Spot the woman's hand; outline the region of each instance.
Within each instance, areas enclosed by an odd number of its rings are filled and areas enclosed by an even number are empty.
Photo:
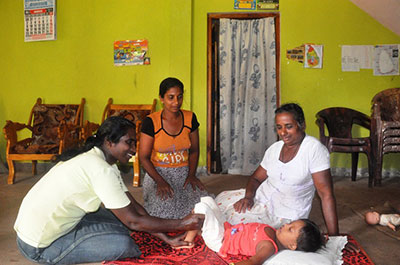
[[[170,198],[172,198],[174,194],[174,190],[172,188],[169,184],[168,182],[167,182],[163,179],[160,180],[156,182],[157,188],[157,193],[156,193],[160,198],[164,200]]]
[[[246,197],[241,199],[234,204],[234,208],[236,212],[243,213],[247,211],[245,210],[249,210],[253,207],[254,203],[254,200],[251,198],[246,198]]]
[[[190,184],[191,185],[193,190],[195,191],[197,186],[200,190],[205,190],[205,186],[203,184],[197,177],[193,176],[189,176],[185,181],[184,186],[185,189],[188,184]]]

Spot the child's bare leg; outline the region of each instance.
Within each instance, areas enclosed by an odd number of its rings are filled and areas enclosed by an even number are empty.
[[[174,249],[191,248],[195,247],[194,246],[194,240],[196,236],[200,231],[196,230],[190,230],[189,232],[188,230],[184,239],[184,241],[190,243],[186,246],[184,246],[174,247]],[[192,210],[192,213],[194,213],[194,210]]]
[[[187,232],[185,238],[184,237],[184,241],[188,243],[189,244],[185,246],[173,247],[175,249],[192,248],[194,247],[194,240],[196,236],[199,232],[198,230],[191,230]]]
[[[196,236],[199,232],[198,230],[192,230],[188,231],[184,240],[186,242],[193,243]]]

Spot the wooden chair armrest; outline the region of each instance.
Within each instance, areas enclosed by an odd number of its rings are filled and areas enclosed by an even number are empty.
[[[12,133],[25,129],[25,128],[30,130],[31,131],[32,131],[32,127],[29,125],[21,123],[15,122],[8,120],[7,119],[6,124],[3,129],[4,133]]]
[[[6,124],[3,129],[3,132],[7,141],[9,142],[10,147],[14,146],[18,143],[18,136],[17,132],[22,130],[25,129],[32,131],[32,127],[25,124],[14,122],[8,120],[7,119]],[[32,139],[30,138],[26,140],[29,141]]]

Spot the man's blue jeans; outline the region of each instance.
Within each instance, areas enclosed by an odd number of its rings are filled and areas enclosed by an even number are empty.
[[[45,248],[35,248],[25,243],[17,237],[17,244],[19,249],[25,257],[35,262],[42,264],[71,264],[93,262],[100,262],[106,260],[116,260],[129,257],[137,257],[141,255],[139,248],[131,237],[128,229],[107,209],[100,208],[97,212],[86,214],[74,229],[67,234],[57,239],[49,246]]]

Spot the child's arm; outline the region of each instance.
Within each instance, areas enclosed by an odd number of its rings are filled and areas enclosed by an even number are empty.
[[[257,246],[256,250],[256,254],[247,260],[246,260],[241,261],[233,264],[237,265],[260,265],[264,263],[267,259],[275,253],[275,248],[272,242],[267,240],[263,240],[258,243]]]
[[[396,227],[390,222],[388,222],[387,226],[393,230],[394,231],[396,231]]]

